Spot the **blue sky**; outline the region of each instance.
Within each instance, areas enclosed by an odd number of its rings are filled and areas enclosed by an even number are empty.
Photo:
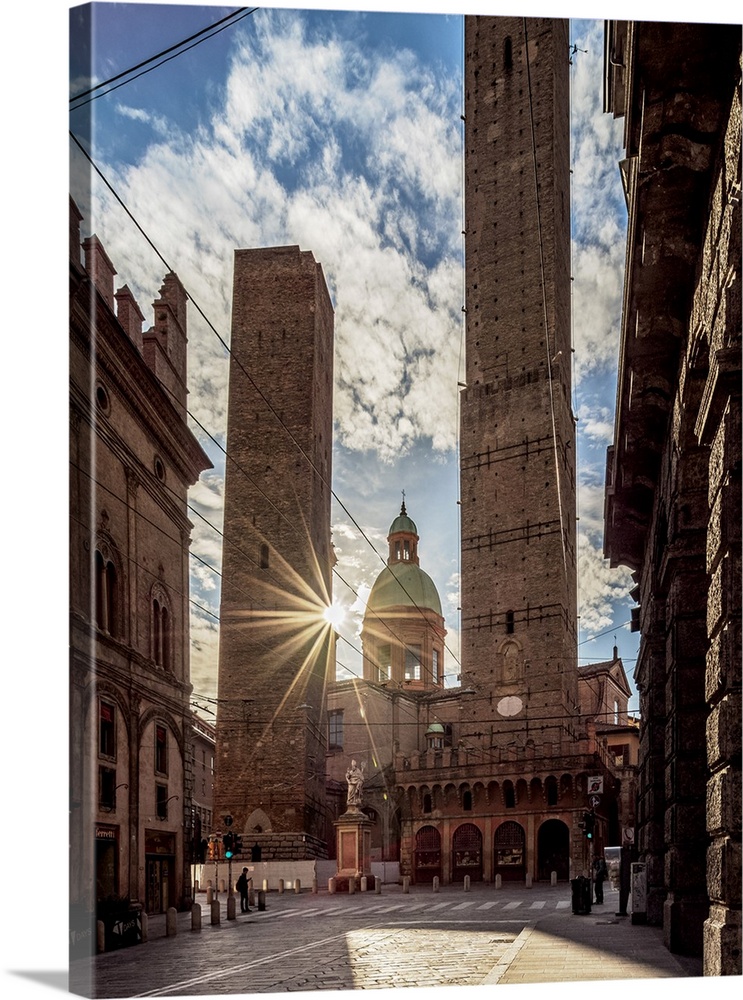
[[[419,526],[421,562],[438,586],[448,627],[447,680],[455,684],[458,666],[457,384],[463,370],[462,79],[463,24],[460,15],[261,9],[148,74],[72,111],[71,129],[93,145],[97,164],[224,338],[229,340],[232,252],[236,247],[297,243],[321,261],[335,306],[336,345],[334,490],[366,534],[364,539],[339,506],[332,513],[339,576],[352,584],[354,594],[336,578],[335,599],[347,609],[338,647],[339,675],[361,672],[358,635],[365,596],[382,566],[387,532],[405,489],[408,511]],[[617,161],[621,158],[621,125],[601,112],[603,23],[578,19],[572,22],[573,209],[574,410],[578,416],[581,662],[610,658],[614,637],[631,675],[637,643],[624,624],[629,618],[629,573],[608,568],[601,555],[605,450],[612,437],[625,218]],[[93,8],[90,46],[72,48],[71,93],[76,94],[225,17],[233,8],[102,3]],[[73,151],[70,185],[85,217],[84,233],[95,231],[146,315],[161,283],[164,268],[103,185],[94,180],[87,200],[88,169]],[[189,323],[190,410],[219,442],[225,443],[227,364],[225,353],[192,308]],[[192,622],[192,677],[196,694],[212,698],[216,692],[217,626],[214,617],[195,610]],[[192,501],[211,524],[221,527],[223,462],[219,449],[197,430],[215,465],[192,492]],[[194,562],[193,600],[218,615],[219,578]],[[211,565],[219,565],[219,535],[196,517],[192,550]]]

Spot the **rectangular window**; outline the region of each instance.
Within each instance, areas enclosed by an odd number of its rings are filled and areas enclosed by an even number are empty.
[[[432,674],[434,679],[437,683],[441,683],[442,679],[439,675],[439,654],[437,649],[433,649],[432,656]]]
[[[115,706],[101,701],[99,704],[99,755],[115,759],[116,755],[115,732]]]
[[[391,649],[390,645],[386,645],[379,648],[378,655],[378,682],[383,683],[389,680],[391,675]]]
[[[405,648],[405,661],[404,680],[420,680],[421,676],[421,649],[420,645],[411,645]]]
[[[343,710],[331,710],[328,714],[328,746],[329,750],[343,750]]]
[[[167,774],[167,731],[165,726],[157,725],[155,728],[155,772],[162,774]]]
[[[99,776],[98,789],[98,803],[100,808],[111,810],[115,810],[116,804],[116,773],[115,769],[103,766],[99,766],[98,772]]]
[[[166,785],[156,784],[156,814],[159,819],[168,819],[168,789]]]

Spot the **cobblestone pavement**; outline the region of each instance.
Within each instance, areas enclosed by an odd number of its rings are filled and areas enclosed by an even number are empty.
[[[497,889],[476,885],[468,894],[459,886],[444,887],[438,895],[429,888],[415,887],[406,895],[399,886],[385,886],[382,894],[268,893],[266,911],[237,914],[236,920],[226,920],[226,899],[221,897],[221,924],[212,926],[202,893],[203,930],[192,932],[190,914],[178,914],[176,936],[165,937],[165,916],[150,917],[147,943],[71,963],[69,990],[102,998],[211,995],[414,986],[465,986],[478,984],[548,982],[701,975],[695,964],[680,962],[663,948],[657,929],[632,925],[628,917],[615,918],[616,892],[606,892],[606,904],[583,916],[572,915],[569,886]]]

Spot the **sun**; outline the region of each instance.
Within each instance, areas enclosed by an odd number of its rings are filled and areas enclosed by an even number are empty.
[[[323,617],[328,624],[332,626],[334,630],[338,630],[345,620],[346,611],[344,607],[334,602],[324,608]]]

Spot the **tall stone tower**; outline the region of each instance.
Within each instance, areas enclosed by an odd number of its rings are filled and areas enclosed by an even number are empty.
[[[311,253],[290,247],[235,251],[225,502],[214,817],[233,816],[232,831],[245,834],[245,846],[260,845],[263,859],[322,856],[326,847],[324,706],[327,679],[334,677],[334,638],[323,613],[330,603],[333,555],[330,534],[330,491],[332,442],[333,310],[321,268]]]
[[[568,22],[553,18],[465,17],[466,385],[461,397],[462,686],[473,692],[462,709],[484,745],[557,743],[577,713],[575,427],[571,404]]]

